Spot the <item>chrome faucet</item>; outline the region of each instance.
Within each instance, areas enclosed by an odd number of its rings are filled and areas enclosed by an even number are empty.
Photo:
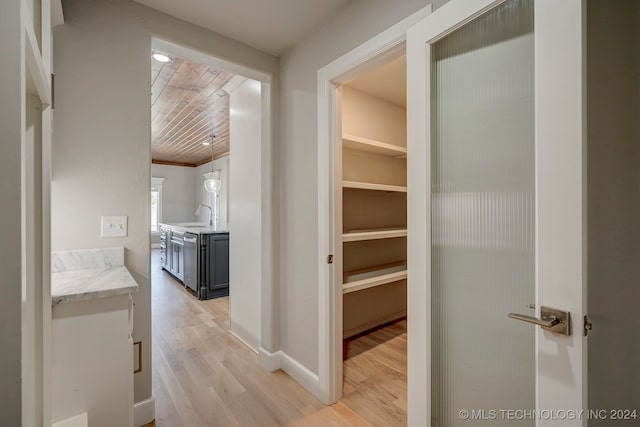
[[[205,207],[209,209],[209,226],[213,226],[213,213],[212,208],[208,205],[204,204],[200,204],[196,210],[195,213],[196,217],[200,215],[200,209],[203,207]]]

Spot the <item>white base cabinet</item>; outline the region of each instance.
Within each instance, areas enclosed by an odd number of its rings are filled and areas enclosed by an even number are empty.
[[[132,312],[133,308],[131,295],[119,295],[108,297],[53,305],[53,339],[52,416],[54,423],[87,412],[90,427],[133,426],[133,367]]]

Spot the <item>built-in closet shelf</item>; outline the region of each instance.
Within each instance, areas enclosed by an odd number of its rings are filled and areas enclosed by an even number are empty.
[[[372,183],[351,181],[343,181],[343,188],[348,188],[370,190],[382,191],[399,192],[407,192],[407,186],[398,186]]]
[[[343,293],[349,293],[363,290],[399,281],[407,278],[407,266],[403,263],[396,263],[394,264],[387,264],[367,269],[350,272],[346,272],[344,276]]]
[[[343,242],[354,242],[359,241],[383,239],[405,237],[407,236],[407,228],[384,228],[382,229],[373,229],[353,230],[343,233]]]
[[[363,151],[400,158],[406,158],[407,150],[405,147],[398,146],[374,140],[346,134],[343,134],[343,147]]]

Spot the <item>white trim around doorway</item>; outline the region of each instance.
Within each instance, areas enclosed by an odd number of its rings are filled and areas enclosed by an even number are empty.
[[[318,397],[326,404],[332,404],[342,397],[342,265],[341,174],[341,102],[340,85],[356,76],[402,55],[405,50],[407,30],[431,13],[431,5],[429,5],[322,68],[318,72],[318,268],[318,310],[319,316],[318,345]],[[408,292],[419,284],[408,281]],[[333,255],[333,264],[328,264],[328,255]],[[411,323],[412,312],[409,311],[409,326]]]

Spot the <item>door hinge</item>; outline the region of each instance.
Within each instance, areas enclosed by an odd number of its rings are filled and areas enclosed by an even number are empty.
[[[327,257],[327,264],[333,264],[333,254],[329,254]]]
[[[586,315],[585,314],[584,319],[583,332],[584,336],[587,336],[590,330],[591,331],[593,329],[593,325],[589,320],[588,316]]]
[[[51,75],[51,109],[54,110],[55,108],[55,75],[53,72]]]

